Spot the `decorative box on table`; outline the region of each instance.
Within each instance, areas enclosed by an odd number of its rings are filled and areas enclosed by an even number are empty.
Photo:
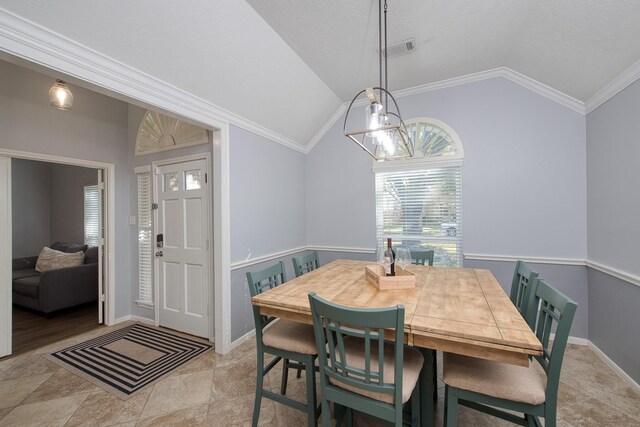
[[[396,275],[394,276],[386,276],[383,265],[375,264],[377,265],[369,265],[365,267],[365,275],[368,281],[379,289],[382,290],[387,290],[410,289],[415,288],[416,284],[416,276],[412,272],[396,267],[395,271]]]

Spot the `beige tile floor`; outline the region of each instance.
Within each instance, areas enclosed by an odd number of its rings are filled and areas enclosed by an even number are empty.
[[[104,328],[22,355],[0,361],[0,426],[156,426],[175,425],[246,426],[251,424],[255,379],[255,345],[253,341],[246,342],[227,355],[221,356],[212,352],[191,363],[129,400],[122,401],[88,382],[44,359],[42,355],[103,333],[113,328]],[[566,354],[560,390],[558,422],[559,426],[640,426],[640,394],[620,378],[587,347],[570,345]],[[265,399],[262,405],[260,420],[261,426],[302,426],[306,421],[304,414]],[[500,420],[461,407],[459,426],[498,426],[509,425]],[[287,394],[304,400],[304,378],[296,379],[292,372]],[[268,374],[266,385],[276,391],[279,386],[280,371]],[[442,425],[443,398],[438,401],[436,426]],[[354,424],[361,426],[378,424],[360,415]]]

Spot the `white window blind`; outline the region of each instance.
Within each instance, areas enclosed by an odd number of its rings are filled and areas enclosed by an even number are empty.
[[[98,185],[90,185],[84,187],[84,243],[90,246],[98,246],[100,242],[100,202]]]
[[[390,236],[393,240],[394,247],[401,246],[411,249],[434,250],[434,265],[462,267],[462,166],[455,167],[425,168],[408,171],[390,172],[376,172],[376,217],[378,245],[382,244]]]
[[[138,303],[149,305],[153,305],[152,294],[152,270],[153,266],[152,257],[153,246],[152,231],[151,187],[150,172],[137,173],[138,193],[138,246],[139,296]]]

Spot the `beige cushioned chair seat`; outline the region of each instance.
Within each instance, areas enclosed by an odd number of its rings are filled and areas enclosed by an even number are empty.
[[[491,396],[534,405],[545,403],[546,375],[537,361],[532,361],[527,368],[523,367],[453,354],[444,353],[444,383],[450,386]]]
[[[299,323],[283,319],[277,319],[267,328],[263,332],[263,344],[265,345],[283,350],[312,355],[317,353],[314,331],[312,326]]]
[[[403,403],[408,401],[417,383],[424,360],[422,355],[419,351],[412,347],[404,345],[403,354],[402,402]],[[360,369],[364,369],[365,365],[365,357],[364,340],[353,337],[349,337],[345,339],[345,350],[346,362],[348,366]],[[395,382],[394,364],[395,358],[393,343],[385,343],[384,353],[383,376],[383,382],[391,384]],[[365,390],[338,382],[337,385],[332,378],[332,383],[358,394],[388,403],[393,403],[393,395]],[[378,366],[377,341],[371,341],[371,358],[370,365],[372,371],[377,372]],[[336,359],[340,360],[339,353],[336,347]],[[327,362],[331,363],[330,358]]]

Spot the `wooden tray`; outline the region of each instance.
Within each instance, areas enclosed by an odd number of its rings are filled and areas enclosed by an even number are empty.
[[[369,265],[365,267],[365,275],[368,281],[380,290],[389,290],[408,289],[415,288],[416,284],[416,276],[409,271],[404,270],[398,267],[395,268],[396,276],[389,277],[385,275],[384,268],[381,264],[374,265]]]

